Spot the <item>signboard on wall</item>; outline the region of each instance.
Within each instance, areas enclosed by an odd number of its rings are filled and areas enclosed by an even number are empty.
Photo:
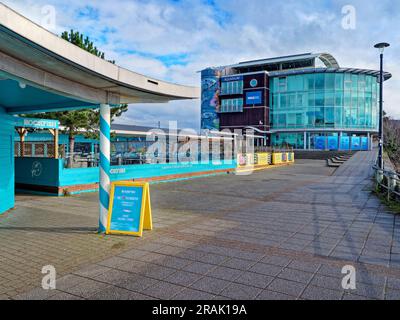
[[[246,105],[261,105],[262,103],[262,91],[252,91],[246,93]]]
[[[59,121],[57,120],[45,119],[25,118],[19,117],[15,117],[15,126],[18,127],[28,128],[45,129],[59,129]]]
[[[108,221],[106,233],[109,234],[118,234],[138,236],[141,237],[144,230],[152,230],[152,222],[150,198],[149,185],[148,183],[116,182],[111,185],[110,203],[108,217]]]
[[[221,80],[222,82],[226,82],[239,81],[243,80],[243,76],[232,76],[228,77],[222,77]]]

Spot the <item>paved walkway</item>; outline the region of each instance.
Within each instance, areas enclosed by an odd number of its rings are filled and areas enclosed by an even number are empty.
[[[337,171],[326,167],[324,161],[298,161],[297,165],[260,171],[248,176],[222,176],[151,186],[155,231],[146,233],[143,239],[116,236],[104,237],[91,232],[97,224],[96,194],[90,194],[69,198],[22,197],[18,203],[18,208],[5,217],[0,217],[0,275],[3,298],[34,299],[303,299],[400,299],[400,219],[388,211],[371,192],[370,167],[374,157],[372,152],[357,154]],[[20,293],[41,284],[41,266],[52,263],[58,271],[57,291],[35,289],[26,293]],[[357,290],[346,291],[342,289],[342,267],[350,264],[356,268]]]

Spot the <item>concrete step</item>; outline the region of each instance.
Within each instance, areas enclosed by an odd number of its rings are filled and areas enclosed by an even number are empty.
[[[331,160],[333,159],[326,159],[327,165],[329,167],[339,168],[341,165],[341,163],[336,163]]]

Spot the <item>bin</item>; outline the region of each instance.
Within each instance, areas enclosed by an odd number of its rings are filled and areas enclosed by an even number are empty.
[[[265,166],[270,164],[270,159],[271,157],[269,153],[259,153],[257,154],[258,156],[258,165],[261,165]]]
[[[278,152],[280,153],[272,153],[272,163],[273,165],[282,164],[282,153]]]

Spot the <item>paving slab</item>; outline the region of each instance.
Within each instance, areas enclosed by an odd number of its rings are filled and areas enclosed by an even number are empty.
[[[228,175],[151,185],[154,231],[144,233],[143,238],[98,235],[96,231],[98,220],[98,195],[94,193],[62,198],[22,194],[17,195],[16,208],[0,217],[0,299],[144,299],[351,299],[398,299],[400,288],[400,218],[394,216],[371,192],[371,165],[377,152],[358,152],[338,169],[327,168],[322,160],[303,160],[294,165],[259,171],[247,176]],[[57,271],[57,290],[41,290],[42,266],[53,265]],[[357,290],[341,289],[342,268],[347,265],[355,266]]]

